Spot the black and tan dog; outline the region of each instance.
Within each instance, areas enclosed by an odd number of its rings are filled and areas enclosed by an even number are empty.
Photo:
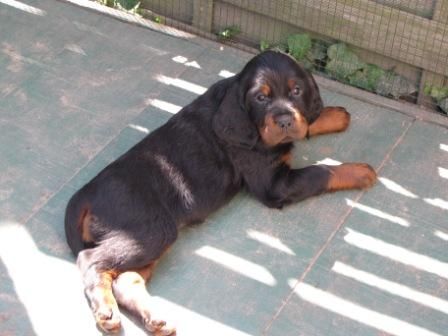
[[[202,221],[211,213],[228,202],[242,188],[269,207],[278,208],[322,193],[346,189],[367,188],[376,182],[376,173],[369,165],[360,163],[348,163],[337,166],[315,165],[300,169],[291,169],[289,164],[294,141],[321,134],[344,131],[349,126],[350,116],[342,107],[324,107],[314,78],[286,54],[268,51],[253,58],[240,73],[230,78],[221,80],[164,124],[107,167],[73,196],[66,209],[65,228],[68,243],[75,255],[84,280],[85,292],[99,326],[108,333],[120,329],[119,305],[140,318],[147,329],[158,335],[171,335],[176,331],[165,326],[165,322],[151,318],[149,296],[144,286],[159,259],[176,239],[179,230],[182,226]]]

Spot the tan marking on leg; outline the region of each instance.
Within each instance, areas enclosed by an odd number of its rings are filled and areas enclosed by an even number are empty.
[[[92,219],[92,215],[88,207],[85,207],[82,212],[81,216],[79,218],[78,226],[81,234],[81,238],[83,242],[90,243],[94,241],[92,235],[91,236],[90,224]]]
[[[291,163],[292,163],[293,156],[291,151],[288,152],[284,154],[280,157],[280,162],[287,165],[287,166],[291,167]]]
[[[176,335],[176,328],[167,327],[165,321],[158,319],[154,319],[151,314],[152,309],[151,304],[151,297],[147,291],[145,284],[152,275],[153,270],[157,263],[157,261],[142,268],[135,270],[123,272],[113,281],[113,291],[119,304],[126,309],[132,314],[140,318],[146,329],[155,335],[160,336]]]
[[[118,272],[112,270],[98,273],[99,281],[95,284],[93,288],[87,290],[86,293],[90,301],[91,307],[93,311],[96,322],[101,329],[109,333],[117,333],[121,328],[120,315],[117,302],[112,291],[112,284],[114,279],[118,277]]]
[[[309,126],[308,133],[310,136],[314,136],[324,134],[339,132],[346,130],[349,125],[350,121],[350,114],[342,107],[325,107],[321,112],[320,116]]]

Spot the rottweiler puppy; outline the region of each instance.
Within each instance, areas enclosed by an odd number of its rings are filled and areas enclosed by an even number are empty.
[[[66,209],[65,226],[67,241],[74,254],[83,277],[85,292],[99,327],[107,332],[117,332],[121,327],[119,305],[141,319],[145,328],[157,335],[174,335],[176,329],[167,327],[164,321],[152,318],[150,310],[150,298],[145,286],[161,256],[175,241],[182,226],[203,221],[208,215],[224,205],[243,188],[250,194],[268,207],[277,208],[320,194],[339,190],[368,188],[376,182],[376,173],[369,165],[362,163],[347,163],[337,166],[316,165],[294,170],[290,166],[291,151],[295,141],[322,134],[344,131],[349,126],[350,114],[343,107],[324,107],[317,85],[312,76],[288,55],[269,50],[256,56],[236,75],[216,83],[162,126],[150,134],[111,164],[73,195]]]

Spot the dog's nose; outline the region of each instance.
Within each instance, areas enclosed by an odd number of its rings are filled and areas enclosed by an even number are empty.
[[[284,114],[276,115],[274,118],[274,122],[281,128],[285,130],[286,130],[292,126],[293,122],[293,117],[291,114],[287,114],[283,113]]]

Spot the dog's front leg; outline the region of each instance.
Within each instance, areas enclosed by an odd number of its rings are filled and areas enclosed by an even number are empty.
[[[350,123],[350,115],[345,108],[341,107],[324,107],[319,116],[313,123],[309,125],[308,132],[308,136],[312,137],[313,136],[331,133],[341,132],[346,130]]]
[[[268,193],[265,203],[270,206],[280,208],[284,205],[301,200],[327,192],[332,192],[340,190],[357,189],[363,189],[371,187],[376,181],[377,177],[376,173],[373,168],[367,164],[361,163],[345,163],[338,166],[316,165],[300,169],[292,169],[286,172],[284,171],[275,176],[272,189]]]

